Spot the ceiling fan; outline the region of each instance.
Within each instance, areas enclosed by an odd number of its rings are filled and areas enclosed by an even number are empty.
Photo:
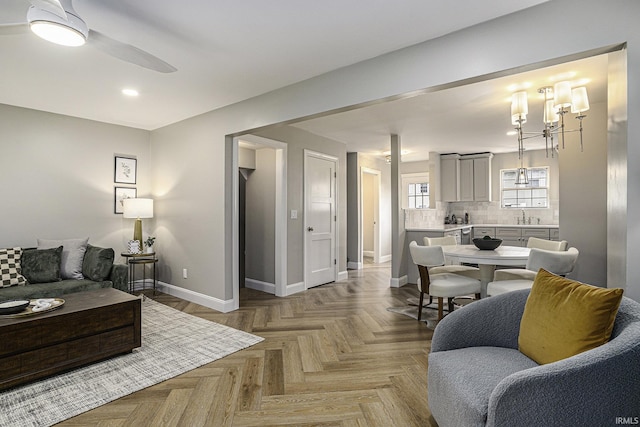
[[[27,11],[27,23],[0,25],[0,35],[15,34],[25,32],[28,27],[37,35],[48,41],[68,46],[81,46],[85,43],[121,60],[155,71],[163,73],[169,73],[177,71],[175,67],[150,54],[134,46],[120,42],[94,30],[89,29],[86,24],[72,7],[72,0],[28,0],[32,4]]]

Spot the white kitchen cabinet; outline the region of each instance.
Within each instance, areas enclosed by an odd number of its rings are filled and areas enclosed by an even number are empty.
[[[460,156],[456,154],[440,155],[441,183],[442,201],[449,202],[458,201],[460,197],[459,178],[459,160]]]
[[[494,227],[484,227],[474,226],[473,229],[473,237],[476,238],[481,238],[487,236],[491,237],[495,237],[496,235],[496,228]]]
[[[491,160],[494,154],[488,153],[480,153],[482,154],[461,155],[455,154],[443,155],[440,157],[441,163],[441,188],[443,201],[491,201]]]
[[[473,183],[474,201],[491,201],[492,197],[491,188],[492,190],[491,171],[491,163],[493,155],[489,153],[481,157],[473,158]]]

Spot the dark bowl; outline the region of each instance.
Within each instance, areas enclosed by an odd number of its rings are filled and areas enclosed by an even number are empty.
[[[29,305],[30,301],[26,300],[8,300],[0,302],[0,315],[16,314],[24,310]]]
[[[501,245],[502,241],[502,239],[493,238],[489,239],[479,238],[475,238],[474,237],[473,242],[476,247],[481,250],[494,250]]]

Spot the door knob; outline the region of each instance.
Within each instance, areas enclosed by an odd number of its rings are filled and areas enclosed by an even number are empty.
[[[310,232],[314,231],[314,228],[313,227],[309,227],[307,228],[308,232]]]

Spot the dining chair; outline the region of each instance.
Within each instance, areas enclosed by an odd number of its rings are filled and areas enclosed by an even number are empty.
[[[569,243],[565,240],[559,241],[555,241],[549,240],[533,237],[529,237],[527,244],[527,248],[534,248],[547,250],[558,251],[566,251]]]
[[[496,270],[494,274],[494,280],[487,285],[487,295],[491,296],[522,289],[530,289],[540,268],[544,269],[559,276],[565,276],[573,271],[579,255],[579,251],[576,248],[572,247],[564,251],[560,251],[531,248],[525,269],[506,269]]]
[[[417,265],[420,276],[417,282],[418,289],[420,293],[418,309],[418,320],[421,320],[422,309],[425,294],[437,298],[438,304],[438,321],[443,318],[444,306],[444,298],[447,298],[448,308],[449,313],[453,311],[453,302],[452,298],[466,295],[475,294],[476,298],[480,298],[481,286],[480,280],[458,274],[450,273],[439,273],[437,274],[429,272],[431,268],[444,265],[445,260],[442,246],[419,246],[416,241],[412,241],[409,246],[410,252],[413,262]]]
[[[430,274],[450,273],[459,274],[476,279],[480,279],[480,271],[478,267],[456,264],[446,264],[448,265],[437,266],[430,269]],[[423,240],[425,246],[449,246],[458,245],[455,236],[445,236],[443,237],[424,237]]]

